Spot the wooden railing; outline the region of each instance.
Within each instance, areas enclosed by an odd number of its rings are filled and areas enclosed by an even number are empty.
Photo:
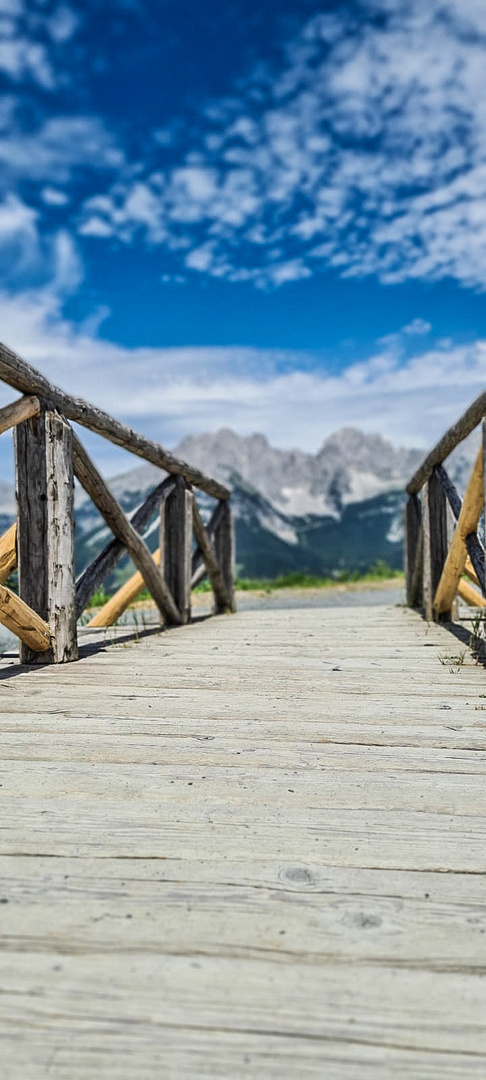
[[[0,344],[0,379],[24,395],[0,411],[0,433],[12,428],[14,433],[17,511],[17,521],[0,539],[0,621],[19,637],[22,663],[60,663],[78,659],[77,622],[93,595],[124,553],[128,552],[138,571],[92,619],[89,626],[110,626],[144,588],[148,589],[166,625],[186,624],[191,615],[191,588],[207,574],[213,589],[215,613],[234,612],[234,533],[228,488],[95,407],[60,390],[8,348]],[[68,422],[75,421],[164,470],[169,474],[146,498],[131,517],[127,517]],[[115,536],[76,581],[74,541],[74,476],[79,481]],[[160,547],[153,557],[140,534],[160,509]],[[217,506],[207,527],[203,523],[194,495],[194,487],[217,499]],[[3,584],[17,566],[19,579],[18,595]]]
[[[486,445],[486,393],[482,393],[472,404],[453,427],[448,430],[418,468],[406,488],[408,499],[405,509],[405,560],[407,603],[411,607],[423,607],[426,620],[451,621],[456,594],[472,606],[486,607],[485,566],[485,552],[478,536],[478,527],[485,503],[484,482],[484,461]],[[464,497],[462,501],[442,463],[469,434],[481,424],[481,441]]]

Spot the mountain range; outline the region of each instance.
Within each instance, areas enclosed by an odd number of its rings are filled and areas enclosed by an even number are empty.
[[[380,558],[396,569],[402,565],[402,513],[405,485],[423,456],[423,450],[397,448],[378,435],[346,427],[327,438],[316,454],[273,448],[263,435],[240,436],[229,429],[185,438],[175,450],[175,454],[232,487],[232,501],[236,522],[237,569],[240,576],[269,577],[298,570],[314,574],[332,575],[344,571],[364,571]],[[76,490],[76,528],[78,571],[84,567],[104,543],[109,535],[105,525],[83,490]],[[109,481],[110,487],[127,513],[131,512],[161,478],[161,471],[145,462]],[[15,514],[13,487],[2,483],[0,487],[0,528],[3,532]],[[471,459],[468,449],[453,463],[452,476],[461,487]],[[146,535],[152,550],[158,543],[157,520]],[[209,513],[212,500],[201,494],[202,511]],[[122,563],[111,583],[116,584],[127,571]]]

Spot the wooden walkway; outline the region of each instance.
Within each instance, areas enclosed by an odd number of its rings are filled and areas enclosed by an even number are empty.
[[[4,1080],[301,1080],[484,1080],[486,1070],[486,674],[481,667],[448,659],[465,649],[450,633],[399,607],[244,613],[166,632],[92,651],[77,664],[19,672],[7,658],[0,665],[1,799],[0,868],[0,1077]],[[94,631],[81,642],[100,640]]]

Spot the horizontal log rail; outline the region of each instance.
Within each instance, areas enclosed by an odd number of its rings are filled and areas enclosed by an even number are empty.
[[[486,397],[484,392],[477,398],[456,423],[445,434],[427,456],[406,487],[409,498],[405,510],[405,559],[407,586],[407,602],[412,608],[422,605],[426,619],[447,620],[453,617],[455,596],[459,596],[471,606],[486,607],[486,581],[485,550],[477,532],[485,502]],[[481,423],[481,442],[463,500],[443,465],[445,459]]]
[[[131,556],[137,571],[90,621],[90,626],[108,626],[118,619],[144,588],[148,589],[159,611],[162,624],[179,626],[190,618],[190,592],[195,583],[208,573],[213,589],[215,614],[234,611],[234,535],[228,488],[84,400],[66,394],[7,347],[0,344],[0,379],[24,395],[0,410],[0,432],[13,429],[15,445],[17,520],[0,539],[0,621],[19,638],[21,660],[25,663],[55,663],[78,659],[76,623],[105,579],[125,554]],[[77,422],[168,473],[128,518],[68,421]],[[75,581],[73,479],[77,479],[114,535]],[[195,486],[218,501],[207,528],[204,524],[192,491]],[[153,557],[142,535],[158,510],[160,514],[160,546]],[[18,594],[3,584],[16,568],[18,572]]]
[[[15,522],[0,538],[0,583],[5,582],[16,568],[17,564],[17,549],[16,545],[17,533],[17,526]]]
[[[49,650],[51,643],[50,629],[47,623],[42,619],[20,598],[7,587],[0,584],[0,623],[12,632],[31,649],[36,653],[41,654]]]
[[[25,394],[35,394],[54,405],[68,420],[76,422],[173,475],[181,476],[189,483],[217,499],[224,500],[230,497],[230,490],[215,480],[206,476],[199,470],[177,458],[161,446],[145,437],[84,400],[71,396],[49,382],[46,378],[0,342],[0,380]]]
[[[24,421],[40,414],[40,403],[38,398],[34,396],[24,396],[16,401],[0,409],[0,434],[1,434],[20,423]]]

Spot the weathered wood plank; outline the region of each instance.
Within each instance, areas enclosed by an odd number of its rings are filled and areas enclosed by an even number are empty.
[[[73,462],[76,476],[116,536],[126,547],[142,576],[149,591],[163,616],[167,616],[172,623],[177,624],[181,622],[179,613],[146,544],[131,524],[83,447],[73,433]]]
[[[232,600],[227,591],[222,571],[216,557],[200,514],[196,501],[193,500],[193,525],[195,540],[201,552],[213,590],[215,601],[215,610],[219,613],[232,612]]]
[[[17,537],[17,525],[15,522],[0,538],[0,583],[5,582],[17,565],[17,551],[16,547]]]
[[[49,627],[47,623],[43,620],[21,599],[8,588],[0,584],[0,623],[16,635],[25,647],[31,652],[42,655],[40,659],[45,656],[50,647],[51,641]]]
[[[404,535],[405,541],[404,550],[407,605],[414,608],[420,601],[421,590],[418,582],[415,582],[415,571],[421,538],[421,523],[422,515],[420,501],[415,494],[408,498],[404,510]]]
[[[113,538],[95,558],[79,578],[76,584],[76,612],[78,619],[96,590],[114,568],[126,550],[125,546],[120,540]],[[136,531],[141,533],[146,525],[157,510],[161,502],[173,489],[175,482],[174,477],[168,477],[150,493],[129,519],[131,524]]]
[[[74,483],[72,459],[72,431],[66,421],[56,413],[48,412],[46,416],[46,485],[47,507],[47,538],[48,620],[51,637],[52,656],[55,663],[64,663],[78,660],[75,597],[74,507]]]
[[[178,459],[158,444],[148,439],[82,399],[72,397],[53,385],[39,372],[27,363],[6,346],[0,343],[0,379],[23,393],[38,394],[56,406],[64,416],[70,420],[75,421],[170,473],[181,476],[189,483],[199,488],[215,498],[224,500],[229,498],[230,492],[224,485],[204,475],[201,471]]]
[[[434,471],[423,487],[422,510],[423,544],[423,593],[424,611],[426,619],[431,622],[434,617],[434,599],[448,553],[449,525],[447,500],[441,485]],[[451,607],[440,612],[444,619],[449,620],[451,616],[452,601]]]
[[[220,568],[229,604],[230,611],[234,613],[236,609],[235,600],[235,536],[233,516],[229,500],[221,505],[221,513],[214,530],[214,550],[217,562]],[[216,597],[216,613],[223,613],[228,609],[221,605]]]
[[[485,1069],[486,947],[484,889],[486,735],[483,669],[470,660],[468,648],[437,624],[428,626],[408,609],[349,609],[245,612],[233,620],[213,619],[129,642],[130,627],[119,632],[120,646],[87,656],[76,665],[42,668],[13,677],[14,664],[0,660],[0,736],[2,816],[0,843],[2,986],[2,1066],[14,1080],[44,1072],[54,1080],[139,1080],[159,1075],[196,1080],[311,1077],[315,1080],[483,1080]],[[84,642],[109,641],[111,636],[95,630],[82,634]]]
[[[182,623],[189,623],[191,616],[191,559],[193,507],[194,497],[182,478],[178,478],[172,491],[161,505],[160,532],[160,562],[165,582],[177,608]]]
[[[42,403],[39,415],[17,425],[14,431],[17,513],[18,528],[17,540],[19,595],[26,605],[36,613],[47,624],[49,617],[48,511],[47,492],[47,461],[46,452],[47,430],[47,409]],[[53,660],[52,651],[39,657],[37,650],[30,647],[26,641],[20,641],[20,661],[25,664],[45,663]]]
[[[40,414],[40,403],[38,397],[24,396],[16,401],[0,409],[0,434],[15,426],[19,423]]]

